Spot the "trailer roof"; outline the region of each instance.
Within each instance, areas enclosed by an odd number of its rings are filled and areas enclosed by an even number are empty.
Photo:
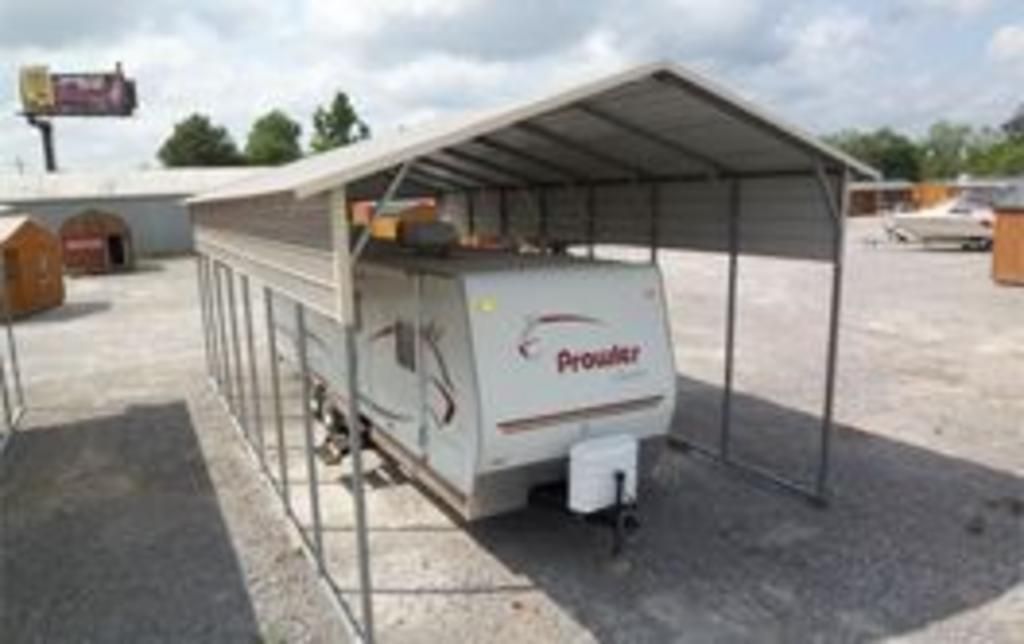
[[[724,88],[677,65],[661,62],[635,67],[531,101],[441,121],[385,135],[311,157],[219,187],[191,199],[190,203],[204,203],[283,193],[303,198],[346,184],[352,197],[375,197],[400,163],[417,160],[402,195],[454,192],[483,187],[504,187],[643,179],[701,179],[713,176],[754,177],[810,174],[820,164],[833,171],[850,170],[857,178],[876,179],[877,171],[821,141],[804,130],[768,114]]]

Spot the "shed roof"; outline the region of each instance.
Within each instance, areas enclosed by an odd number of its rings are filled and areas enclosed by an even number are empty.
[[[373,196],[397,165],[416,158],[418,166],[408,182],[423,193],[446,192],[485,187],[590,182],[643,178],[659,179],[702,178],[710,175],[752,177],[813,172],[817,163],[850,170],[859,178],[878,178],[878,172],[793,125],[766,113],[728,90],[673,63],[661,62],[643,65],[587,82],[536,100],[453,118],[390,134],[311,157],[222,186],[191,199],[192,204],[291,192],[300,199],[347,183],[353,196]]]
[[[23,215],[17,216],[6,216],[0,219],[0,245],[6,244],[8,240],[26,224],[32,221],[30,217]]]
[[[30,174],[0,174],[0,203],[24,203],[104,198],[175,197],[191,196],[251,176],[262,168],[242,167],[224,168],[180,168],[133,171],[34,173]]]

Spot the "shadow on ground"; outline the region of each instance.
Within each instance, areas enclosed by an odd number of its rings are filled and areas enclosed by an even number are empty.
[[[818,510],[789,496],[757,488],[700,459],[666,449],[642,482],[642,527],[624,558],[614,562],[609,556],[610,534],[552,511],[536,508],[469,526],[472,536],[510,569],[525,576],[601,641],[625,642],[706,641],[863,641],[907,633],[990,602],[1023,581],[1024,484],[1015,476],[845,426],[837,431],[835,446],[834,501],[828,510]],[[761,454],[774,465],[786,466],[786,458],[808,456],[799,449],[787,456],[784,437],[816,430],[818,418],[737,392],[734,407],[744,449],[750,456]],[[682,378],[674,433],[713,440],[721,393],[718,387]],[[1005,640],[1014,641],[1013,624],[1006,624]]]
[[[123,413],[19,432],[4,456],[0,476],[0,501],[4,510],[5,526],[2,536],[3,593],[1,631],[9,642],[114,642],[257,641],[259,630],[242,575],[209,478],[185,403],[128,407]]]

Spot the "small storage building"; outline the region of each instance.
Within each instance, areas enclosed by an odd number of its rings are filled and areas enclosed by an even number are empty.
[[[131,231],[123,219],[111,213],[90,210],[66,220],[60,227],[60,238],[63,251],[65,267],[70,274],[104,273],[131,269],[134,263],[134,252]]]
[[[1024,285],[1024,188],[1019,188],[998,207],[993,237],[992,274],[995,282],[1002,284]]]
[[[55,232],[59,232],[66,221],[88,211],[99,211],[116,215],[131,229],[132,253],[137,258],[186,254],[192,251],[193,243],[191,226],[182,200],[195,194],[245,178],[261,169],[247,166],[234,168],[174,168],[155,170],[127,171],[35,173],[0,173],[0,204],[9,204],[14,211],[30,212],[35,219]]]
[[[4,294],[12,316],[19,316],[63,304],[64,293],[60,246],[57,237],[44,226],[30,217],[21,215],[0,219],[0,244],[3,254]]]

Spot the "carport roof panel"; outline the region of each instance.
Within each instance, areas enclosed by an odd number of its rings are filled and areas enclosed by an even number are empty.
[[[561,144],[592,145],[587,133],[593,131],[594,114],[613,120],[630,136],[618,144],[631,147],[610,152],[631,160],[673,145],[690,150],[689,158],[700,174],[714,170],[738,176],[748,174],[813,172],[818,161],[848,169],[860,178],[878,178],[875,170],[792,125],[765,112],[726,89],[672,63],[661,62],[639,66],[566,89],[540,99],[447,119],[379,137],[317,155],[223,186],[189,200],[195,204],[290,192],[302,198],[389,171],[396,165],[467,145],[483,137],[502,141],[525,132],[538,140],[536,148],[521,149],[528,155]],[[582,159],[567,145],[565,155],[559,158],[559,164],[570,164],[576,175],[597,180],[615,177],[659,176],[659,168],[653,163],[646,167],[610,167],[599,175],[594,172],[595,157]],[[565,125],[552,139],[543,124],[554,120]],[[478,179],[465,182],[476,187],[501,185],[497,180],[485,182]],[[763,152],[770,149],[777,153],[778,163],[766,163]],[[638,128],[663,139],[660,143],[637,133]],[[713,126],[720,136],[699,136]],[[746,164],[745,154],[736,154],[737,149],[749,154],[754,163]]]

